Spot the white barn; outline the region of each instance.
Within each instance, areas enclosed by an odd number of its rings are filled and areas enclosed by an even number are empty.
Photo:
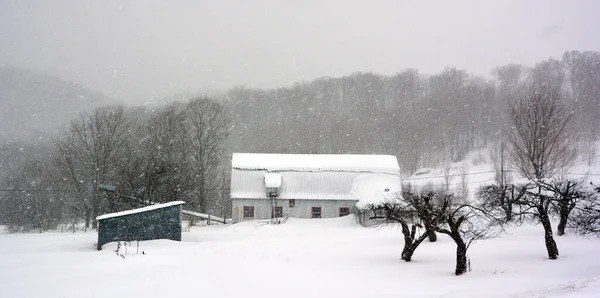
[[[329,218],[347,215],[354,211],[357,203],[363,205],[380,200],[394,193],[401,191],[399,168],[396,157],[388,155],[335,155],[234,153],[232,159],[231,190],[233,222],[256,219],[267,219],[285,217],[308,218]]]

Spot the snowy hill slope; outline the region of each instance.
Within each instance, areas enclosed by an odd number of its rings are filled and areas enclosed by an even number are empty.
[[[445,189],[446,185],[446,177],[449,177],[449,191],[460,196],[463,183],[466,183],[469,198],[472,199],[481,185],[482,186],[495,183],[496,167],[499,167],[499,157],[493,158],[494,154],[489,147],[479,150],[470,152],[464,160],[435,168],[425,168],[419,170],[409,177],[403,178],[403,182],[417,191],[431,189]],[[585,178],[590,182],[600,185],[600,150],[598,150],[590,165],[588,159],[579,157],[575,161],[572,167],[564,171],[564,175],[575,178]],[[507,176],[512,183],[518,183],[524,181],[507,160],[504,167]],[[600,148],[600,142],[598,142],[594,148]],[[508,159],[506,152],[504,157]],[[445,171],[446,167],[450,171]]]

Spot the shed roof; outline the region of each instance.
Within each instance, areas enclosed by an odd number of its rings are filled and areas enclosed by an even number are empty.
[[[367,155],[345,154],[277,154],[255,153],[234,153],[232,159],[232,169],[257,170],[265,170],[269,172],[286,171],[308,171],[312,172],[323,171],[354,172],[365,172],[395,174],[399,173],[399,168],[396,157],[391,155]]]
[[[109,218],[122,216],[139,213],[172,206],[184,204],[186,202],[182,201],[173,201],[168,203],[158,204],[152,205],[140,208],[128,210],[112,213],[106,214],[96,217],[96,220],[100,220]]]

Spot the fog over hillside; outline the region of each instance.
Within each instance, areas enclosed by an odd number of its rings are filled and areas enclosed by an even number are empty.
[[[67,124],[81,112],[103,105],[113,103],[109,98],[98,92],[90,90],[80,85],[59,78],[55,76],[28,70],[15,68],[0,67],[0,144],[14,142],[27,143],[38,142],[40,138],[49,139],[56,136],[58,131],[62,126]]]
[[[221,91],[241,85],[253,88],[277,88],[322,77],[341,77],[357,72],[372,72],[390,76],[404,69],[417,69],[424,74],[440,73],[446,66],[465,69],[474,74],[489,77],[492,68],[509,63],[530,65],[550,57],[558,58],[567,50],[596,51],[600,49],[597,30],[600,26],[599,1],[521,0],[486,1],[470,0],[446,1],[350,1],[346,0],[308,1],[241,0],[227,1],[213,0],[172,3],[159,0],[135,1],[108,0],[104,1],[32,0],[28,1],[1,1],[0,6],[0,65],[22,67],[54,74],[102,92],[113,98],[130,103],[143,103],[182,93]]]

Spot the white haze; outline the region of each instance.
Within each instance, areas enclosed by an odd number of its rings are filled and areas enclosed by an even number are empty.
[[[462,68],[476,74],[487,75],[493,67],[510,63],[531,64],[551,56],[559,58],[566,50],[599,50],[600,1],[365,1],[116,1],[5,1],[0,1],[0,65],[28,68],[56,75],[102,92],[115,99],[131,103],[143,103],[187,92],[208,92],[225,89],[238,85],[266,88],[278,87],[323,76],[341,76],[360,71],[391,74],[406,68],[417,68],[422,73],[437,73],[447,66]]]

